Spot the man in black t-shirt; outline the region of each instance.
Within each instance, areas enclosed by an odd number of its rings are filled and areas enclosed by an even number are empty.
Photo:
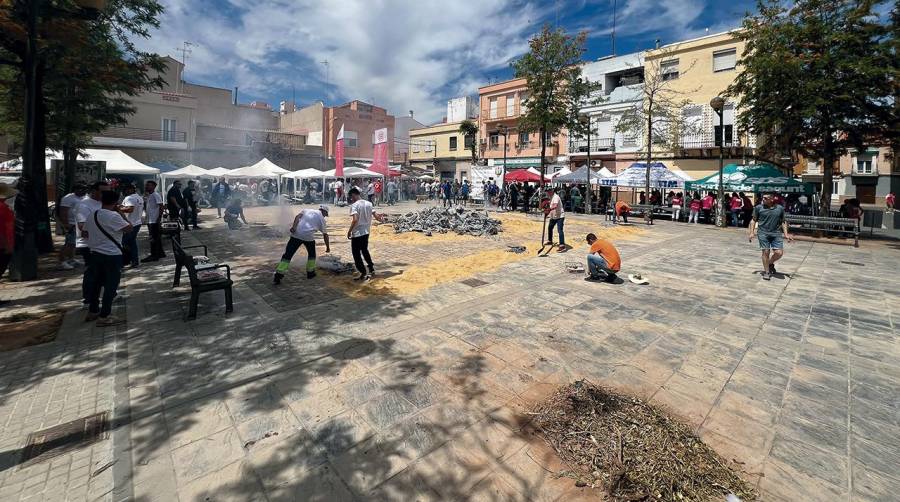
[[[200,228],[197,223],[197,215],[198,211],[197,204],[197,191],[194,181],[188,181],[188,186],[182,192],[184,200],[186,204],[185,211],[187,213],[184,218],[186,227],[189,220],[195,230]]]
[[[182,193],[182,186],[180,180],[176,180],[167,193],[166,207],[168,211],[170,218],[176,219],[180,218],[183,223],[184,229],[188,231],[188,224],[186,206],[187,208],[186,202]]]

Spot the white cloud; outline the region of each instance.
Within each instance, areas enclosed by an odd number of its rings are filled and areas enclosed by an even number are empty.
[[[166,10],[159,30],[143,46],[150,50],[179,57],[175,50],[185,40],[197,43],[189,57],[185,76],[191,81],[225,87],[240,86],[242,95],[277,99],[276,89],[282,91],[295,84],[298,89],[324,89],[325,74],[324,59],[329,61],[330,102],[354,99],[374,100],[375,104],[401,115],[411,108],[425,121],[438,120],[442,116],[447,98],[463,93],[472,93],[487,80],[483,72],[503,67],[527,49],[527,37],[538,28],[545,13],[531,3],[514,0],[485,0],[477,2],[448,2],[437,0],[401,1],[344,0],[336,3],[319,0],[232,0],[225,5],[187,0],[163,0]]]

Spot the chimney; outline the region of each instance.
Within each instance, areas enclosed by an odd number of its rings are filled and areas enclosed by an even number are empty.
[[[655,41],[655,45],[656,49],[659,49],[661,40],[658,37]]]
[[[238,87],[236,86],[234,87],[233,98],[233,105],[237,106],[238,102]]]
[[[409,116],[410,118],[414,118],[414,112],[413,110],[409,110]]]

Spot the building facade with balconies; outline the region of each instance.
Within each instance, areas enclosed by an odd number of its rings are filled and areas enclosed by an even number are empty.
[[[710,101],[723,93],[738,75],[738,63],[743,52],[745,43],[734,36],[734,32],[724,32],[670,44],[644,52],[645,68],[651,65],[664,81],[668,99],[685,102],[675,148],[665,148],[654,155],[662,161],[685,172],[695,180],[717,172],[720,151],[724,148],[725,163],[742,162],[755,153],[755,143],[752,137],[739,135],[737,131],[738,112],[734,100],[727,100],[724,107],[722,125],[716,112],[710,105]]]
[[[539,168],[541,164],[540,133],[519,131],[517,123],[519,118],[523,113],[523,107],[527,99],[527,79],[521,78],[493,84],[479,88],[479,100],[480,104],[478,124],[479,128],[478,150],[480,158],[484,159],[488,165],[502,168],[505,164],[508,169],[534,167]],[[568,142],[568,134],[564,131],[555,136],[548,136],[546,144],[546,154],[545,161],[548,166],[561,162],[567,162]]]
[[[601,86],[592,96],[591,101],[580,110],[590,118],[591,135],[589,142],[586,136],[573,136],[569,138],[568,154],[573,171],[587,162],[589,144],[591,163],[596,167],[603,166],[614,172],[618,172],[627,167],[637,159],[641,144],[641,136],[616,131],[617,126],[623,114],[632,109],[641,105],[644,76],[642,52],[625,55],[602,58],[585,64],[582,69],[584,78]]]

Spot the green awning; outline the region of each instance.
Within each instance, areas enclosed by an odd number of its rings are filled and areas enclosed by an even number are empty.
[[[740,191],[756,193],[765,192],[797,193],[814,194],[814,186],[809,183],[803,183],[786,175],[773,166],[768,164],[745,165],[729,164],[723,167],[723,186],[726,191]],[[696,181],[685,181],[685,189],[689,191],[698,190],[717,190],[719,185],[719,175],[716,173]]]

